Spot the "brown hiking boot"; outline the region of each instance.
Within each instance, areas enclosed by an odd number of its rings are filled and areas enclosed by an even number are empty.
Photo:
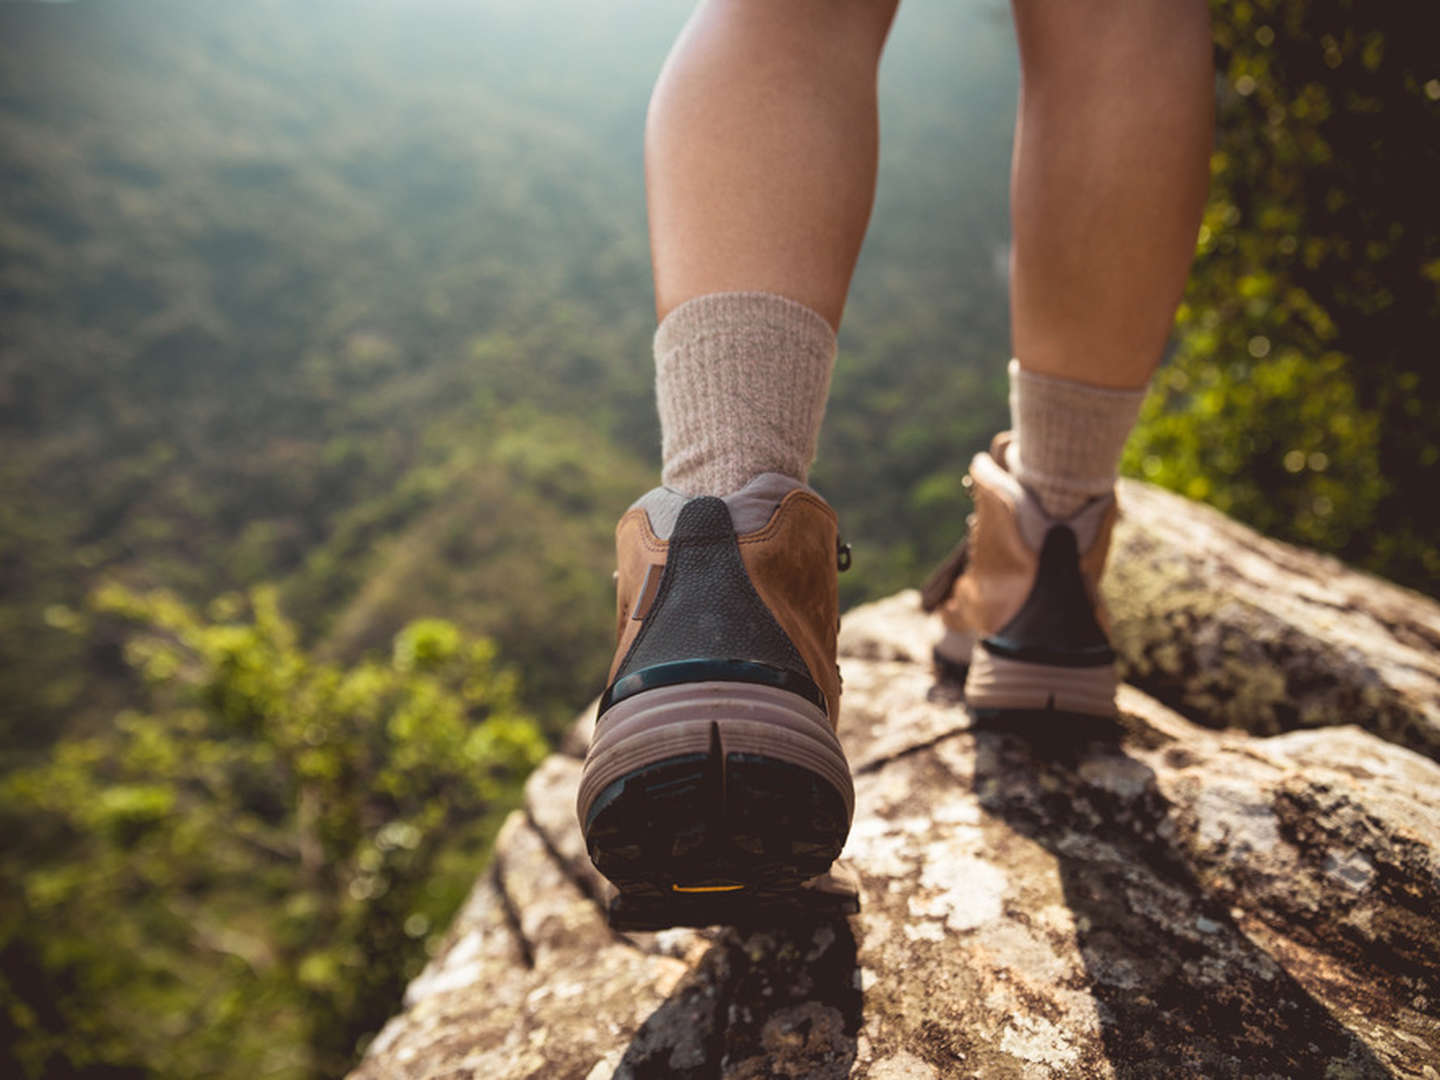
[[[976,711],[1049,710],[1106,717],[1115,715],[1116,659],[1107,637],[1108,619],[1098,590],[1118,509],[1113,494],[1094,499],[1065,521],[1049,518],[1037,497],[1005,470],[1005,455],[1011,439],[1008,432],[996,437],[990,452],[975,455],[966,481],[976,504],[968,535],[929,579],[921,591],[924,610],[939,611],[946,630],[933,655],[940,678],[964,681],[966,703]]]
[[[785,894],[827,870],[845,843],[853,810],[853,790],[846,760],[835,733],[840,687],[836,656],[838,618],[837,565],[848,565],[848,550],[838,543],[835,513],[816,493],[791,478],[764,473],[732,496],[688,498],[663,488],[650,492],[623,516],[617,528],[617,648],[582,777],[577,809],[591,859],[627,901],[649,905],[656,922],[724,922],[735,901]]]

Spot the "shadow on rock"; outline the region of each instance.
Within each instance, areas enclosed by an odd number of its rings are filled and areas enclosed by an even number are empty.
[[[976,732],[975,785],[982,807],[1055,856],[1101,1025],[1105,1050],[1118,1077],[1175,1076],[1388,1077],[1392,1075],[1364,1044],[1237,927],[1227,910],[1207,895],[1167,836],[1175,834],[1171,806],[1158,790],[1153,771],[1121,750],[1118,731],[1090,727],[1059,730],[1053,713],[1048,723],[1037,718],[981,723]]]
[[[863,1015],[854,934],[847,919],[833,918],[820,923],[762,930],[725,930],[695,968],[638,1030],[614,1075],[618,1078],[690,1078],[723,1076],[728,1080],[753,1080],[774,1076],[837,1080],[850,1076]]]

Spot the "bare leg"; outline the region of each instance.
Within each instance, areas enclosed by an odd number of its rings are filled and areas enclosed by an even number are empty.
[[[1012,176],[1013,257],[1011,279],[1013,349],[1024,370],[1109,388],[1142,387],[1160,358],[1187,275],[1207,187],[1212,128],[1213,70],[1206,0],[1012,0],[1023,72]]]
[[[685,301],[708,294],[735,291],[769,291],[808,306],[836,329],[874,199],[877,149],[876,69],[898,0],[706,0],[688,23],[662,71],[651,103],[646,135],[646,174],[657,310],[660,319]]]

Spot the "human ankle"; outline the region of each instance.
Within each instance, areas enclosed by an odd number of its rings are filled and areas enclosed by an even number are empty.
[[[762,292],[727,292],[699,296],[676,307],[663,320],[655,336],[657,402],[662,426],[663,485],[688,495],[728,495],[762,473],[780,473],[804,482],[815,451],[835,353],[835,334],[824,318],[808,307],[775,294]]]
[[[1063,520],[1072,516],[1090,500],[1113,491],[1120,457],[1148,388],[1118,390],[1026,371],[1013,359],[1009,367],[1011,416],[1014,435],[1007,457],[1008,469],[1016,479],[1035,494],[1050,517]]]

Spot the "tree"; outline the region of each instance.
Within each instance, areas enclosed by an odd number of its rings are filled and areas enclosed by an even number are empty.
[[[379,1027],[469,887],[521,779],[546,749],[534,723],[519,710],[516,677],[496,665],[495,648],[437,619],[412,623],[395,638],[390,656],[341,669],[304,653],[269,588],[216,601],[207,620],[168,593],[136,594],[112,585],[94,596],[94,616],[136,625],[125,646],[126,660],[143,681],[148,708],[123,712],[104,733],[59,742],[48,761],[5,778],[2,804],[22,847],[19,897],[5,903],[3,1007],[20,1074],[114,1074],[118,1066],[160,1076],[334,1076],[344,1071],[363,1036]]]
[[[1400,581],[1434,593],[1440,590],[1440,502],[1423,496],[1440,482],[1440,370],[1435,363],[1434,329],[1440,319],[1440,253],[1434,195],[1440,186],[1440,79],[1435,78],[1425,5],[1324,0],[1250,0],[1212,4],[1220,75],[1217,141],[1212,161],[1212,191],[1199,238],[1197,262],[1177,320],[1177,350],[1161,371],[1125,461],[1127,471],[1209,502],[1273,535],[1322,548]]]

